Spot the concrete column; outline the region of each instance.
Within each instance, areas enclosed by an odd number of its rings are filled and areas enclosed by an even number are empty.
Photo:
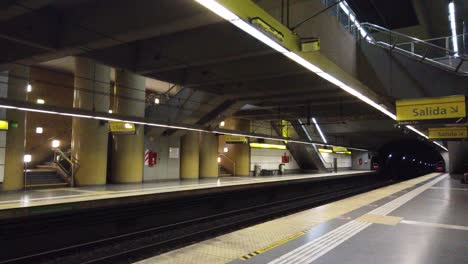
[[[200,177],[218,177],[218,165],[217,161],[218,155],[218,139],[215,134],[209,133],[202,133],[200,143],[200,154],[199,159],[200,165],[199,169],[200,173],[199,172]]]
[[[95,119],[73,117],[72,126],[72,139],[71,143],[73,156],[77,161],[79,166],[75,173],[75,184],[80,186],[87,185],[98,185],[106,183],[107,174],[108,140],[108,124]],[[80,57],[75,57],[75,63],[74,96],[73,107],[81,109],[94,110],[100,112],[107,112],[109,108],[110,76],[110,68],[96,63],[92,60]]]
[[[137,183],[143,181],[144,149],[144,126],[140,125],[136,125],[136,133],[133,135],[113,135],[112,156],[112,173],[111,177],[113,183]],[[132,73],[125,70],[116,69],[116,83],[114,107],[113,112],[129,116],[144,117],[145,109],[145,78],[141,76]]]
[[[26,125],[25,118],[25,112],[16,110],[6,110],[6,120],[16,121],[18,123],[18,127],[9,129],[6,134],[5,157],[5,163],[3,187],[3,191],[21,190],[24,185],[24,165],[23,160],[25,149],[25,129]],[[26,89],[29,77],[29,67],[21,66],[14,66],[8,73],[8,85],[7,98],[23,101],[26,101]]]
[[[237,144],[233,146],[235,155],[234,160],[236,164],[236,176],[250,176],[250,148],[248,144]],[[245,132],[250,132],[250,120],[231,120],[234,122],[233,127],[234,130]],[[230,122],[232,121],[227,121]]]
[[[195,132],[189,131],[186,135],[182,136],[181,140],[181,144],[180,177],[182,179],[198,179],[199,177],[199,132]]]

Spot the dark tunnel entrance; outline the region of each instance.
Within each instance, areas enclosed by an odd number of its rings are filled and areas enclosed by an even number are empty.
[[[376,161],[380,164],[380,175],[386,178],[390,178],[396,180],[403,180],[412,178],[433,172],[441,172],[445,171],[446,165],[444,160],[440,153],[427,143],[417,140],[405,140],[401,141],[396,141],[388,143],[381,148]]]

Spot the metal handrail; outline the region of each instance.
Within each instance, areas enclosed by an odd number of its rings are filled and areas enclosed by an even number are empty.
[[[413,42],[417,42],[420,43],[433,47],[433,48],[442,49],[449,52],[454,53],[456,53],[454,51],[435,45],[424,40],[423,40],[413,37],[394,31],[388,29],[374,24],[365,22],[366,23],[361,23],[361,26],[370,28],[378,30],[378,31],[387,33],[392,35],[393,36],[398,36],[409,39],[413,40]],[[373,37],[370,38],[373,40]]]
[[[373,30],[374,32],[387,34],[397,39],[394,42],[392,38],[393,43],[389,43],[382,41],[376,41],[369,31],[365,39],[369,42],[381,46],[390,50],[391,51],[396,50],[403,54],[415,57],[419,60],[430,63],[440,68],[453,71],[458,74],[464,75],[468,75],[468,72],[464,71],[459,71],[461,67],[468,59],[466,56],[458,54],[454,51],[440,46],[435,45],[424,40],[416,38],[397,32],[387,29],[377,25],[369,23],[362,23],[361,26],[367,29]],[[422,44],[425,48],[423,54],[415,53],[412,47],[411,51],[398,47],[409,43],[412,45],[417,44]],[[428,58],[428,53],[438,51],[442,53],[449,55],[445,57],[435,58]],[[450,64],[442,62],[443,59],[452,60],[458,60],[455,66]],[[408,39],[413,42],[402,43],[398,43],[398,39],[402,39],[403,38]]]
[[[75,160],[74,162],[72,157],[69,158],[64,152],[57,148],[55,149],[54,150],[54,164],[60,168],[65,172],[67,173],[68,177],[70,177],[70,184],[72,188],[74,185],[74,175],[77,163]],[[70,166],[70,170],[68,170],[61,165],[59,161],[61,160],[65,160]]]
[[[237,175],[235,173],[236,162],[232,159],[226,155],[222,153],[218,153],[218,155],[224,157],[232,163],[233,167],[233,176]]]

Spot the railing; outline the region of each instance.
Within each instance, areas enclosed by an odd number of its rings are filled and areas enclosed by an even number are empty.
[[[437,38],[426,40],[422,40],[372,24],[368,23],[360,24],[368,34],[365,38],[368,42],[398,53],[412,57],[423,62],[429,63],[440,68],[464,75],[468,74],[468,68],[467,57],[456,52],[451,49],[454,39],[460,43],[462,43],[464,36],[463,34],[456,36],[456,38],[448,37]]]
[[[464,50],[465,38],[467,34],[453,37],[451,36],[426,40],[422,40],[369,23],[361,23],[356,19],[356,15],[344,0],[320,0],[326,7],[330,7],[329,12],[332,16],[335,16],[345,29],[353,35],[357,40],[365,40],[371,43],[389,50],[395,52],[411,57],[419,61],[424,62],[443,69],[454,72],[461,75],[468,75],[468,57],[465,55],[468,51]],[[453,49],[453,41],[456,41],[461,49],[457,53]]]
[[[56,165],[58,169],[65,173],[65,174],[68,178],[71,187],[75,186],[74,185],[74,175],[76,170],[78,166],[76,160],[74,161],[71,155],[68,155],[63,152],[59,149],[54,149],[54,156],[53,161],[55,165]]]
[[[218,155],[219,157],[223,157],[227,160],[232,164],[232,168],[233,176],[236,176],[235,167],[236,169],[236,162],[232,159],[226,155],[222,153],[219,153]]]

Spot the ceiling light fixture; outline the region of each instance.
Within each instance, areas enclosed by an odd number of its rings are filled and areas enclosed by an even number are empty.
[[[319,125],[318,124],[318,123],[315,118],[312,118],[312,120],[316,127],[324,143],[327,143],[327,141]]]
[[[453,49],[455,53],[455,57],[457,57],[459,52],[457,36],[456,23],[455,6],[454,1],[452,1],[448,4],[449,14],[449,19],[452,37],[452,41]]]
[[[194,0],[214,13],[228,21],[247,33],[299,64],[328,81],[336,85],[345,91],[378,110],[392,119],[396,121],[396,115],[391,112],[384,107],[355,89],[345,84],[329,74],[324,72],[323,70],[293,52],[288,50],[272,39],[267,36],[257,29],[243,20],[225,7],[214,0]],[[349,7],[342,2],[340,4],[340,8],[347,14],[358,29],[361,35],[367,39],[365,40],[370,40],[367,32],[362,27],[351,12]],[[418,134],[422,134],[427,138],[423,133],[412,127],[410,129]],[[447,148],[443,147],[441,148],[445,149]]]

